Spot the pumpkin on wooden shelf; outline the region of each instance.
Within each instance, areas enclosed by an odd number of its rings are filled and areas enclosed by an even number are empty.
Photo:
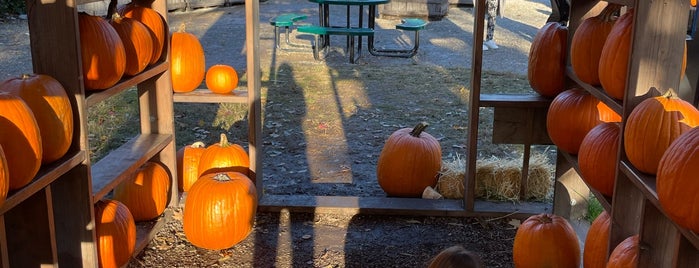
[[[690,4],[692,7],[696,7],[697,5],[697,0],[690,0]]]
[[[433,187],[436,185],[442,162],[441,155],[441,147],[439,141],[431,135],[424,131],[429,124],[422,122],[417,124],[414,128],[402,128],[392,133],[386,141],[378,159],[377,166],[377,178],[380,186],[388,196],[401,197],[420,197],[427,186]]]
[[[583,256],[583,268],[605,268],[607,263],[607,257],[609,238],[611,225],[610,216],[606,211],[602,211],[595,219],[588,230],[584,245]]]
[[[549,214],[540,214],[531,216],[521,223],[515,235],[513,249],[513,258],[515,267],[521,268],[562,267],[579,267],[580,261],[580,247],[577,236],[569,222],[564,218],[557,215]]]
[[[632,29],[634,17],[634,8],[629,8],[626,13],[620,16],[612,28],[603,46],[599,62],[599,79],[604,91],[613,98],[619,100],[623,100],[625,92],[631,46],[631,42],[633,33]]]
[[[156,11],[149,7],[137,5],[130,3],[119,8],[118,12],[122,17],[131,18],[144,24],[151,32],[151,37],[153,41],[153,51],[149,63],[153,64],[159,61],[163,52],[166,38],[169,31],[165,22],[161,15]]]
[[[79,20],[80,42],[82,61],[84,85],[87,90],[97,90],[106,89],[114,85],[120,80],[124,73],[126,66],[126,55],[124,46],[122,41],[115,29],[102,17],[89,15],[81,12],[78,16]]]
[[[238,76],[236,70],[232,67],[227,65],[219,64],[210,67],[207,71],[205,81],[208,89],[214,93],[225,94],[232,92],[238,85]]]
[[[610,255],[606,268],[633,268],[638,267],[640,246],[639,248],[639,235],[634,235],[625,239],[616,246]]]
[[[193,185],[187,195],[184,207],[183,220],[183,230],[188,240],[195,246],[212,250],[218,250],[232,247],[247,237],[253,228],[257,205],[257,194],[255,186],[251,180],[243,174],[238,172],[221,172],[202,175]]]
[[[6,199],[9,189],[9,168],[7,164],[5,155],[1,145],[0,146],[0,207],[2,207],[2,205]]]
[[[136,238],[136,228],[134,220],[129,210],[125,205],[118,201],[105,199],[98,201],[95,205],[95,218],[96,224],[95,228],[97,241],[97,248],[99,267],[104,268],[116,268],[124,266],[128,262],[135,250]]]
[[[612,196],[613,194],[616,173],[616,169],[618,157],[619,141],[621,133],[621,124],[617,122],[606,122],[598,125],[591,129],[585,137],[580,145],[578,155],[578,163],[581,177],[587,182],[589,186],[606,196]]]
[[[656,181],[656,189],[659,202],[663,209],[670,218],[679,225],[699,234],[699,194],[699,180],[697,180],[697,174],[699,174],[699,127],[695,127],[678,137],[668,148],[663,155],[660,161]]]
[[[205,57],[203,48],[198,38],[194,35],[185,31],[185,24],[181,24],[179,30],[173,33],[171,39],[171,69],[170,67],[173,91],[181,93],[194,91],[201,84],[206,74]]]
[[[132,76],[142,72],[150,63],[154,50],[154,40],[152,36],[152,33],[149,28],[139,21],[131,18],[123,17],[117,13],[114,13],[110,21],[110,25],[112,25],[121,38],[125,48],[126,60],[125,74]]]
[[[574,88],[565,91],[556,96],[551,103],[547,115],[547,131],[554,144],[562,151],[572,154],[577,154],[580,146],[584,138],[591,129],[601,123],[608,122],[620,122],[621,118],[617,113],[612,110],[605,104],[585,90],[580,88]]]
[[[15,190],[25,186],[34,178],[40,169],[43,151],[40,130],[33,113],[28,105],[18,96],[5,92],[0,92],[0,144],[3,148],[7,163],[10,168],[9,173],[10,177],[9,186],[9,190]]]
[[[198,168],[201,156],[204,152],[206,148],[205,143],[198,141],[181,148],[177,151],[178,183],[178,189],[183,192],[187,192],[199,177]]]
[[[220,134],[220,141],[207,147],[201,155],[198,168],[199,176],[208,173],[212,173],[228,171],[232,171],[239,172],[247,176],[249,175],[249,170],[250,162],[248,154],[243,147],[237,144],[229,142],[225,134]]]
[[[604,44],[617,18],[616,14],[620,11],[621,5],[610,3],[601,11],[599,15],[585,19],[577,28],[571,40],[570,49],[570,58],[571,66],[577,77],[584,82],[595,86],[600,85],[599,74],[599,62]]]
[[[660,160],[663,154],[673,141],[683,133],[699,125],[699,111],[692,104],[677,97],[673,90],[668,90],[664,95],[645,99],[638,104],[631,112],[626,122],[624,133],[624,149],[629,160],[634,167],[643,172],[650,174],[656,174]]]
[[[161,215],[167,206],[169,198],[168,194],[170,187],[170,174],[162,164],[150,161],[139,167],[132,176],[116,186],[114,190],[113,197],[115,200],[119,201],[128,207],[135,221],[145,221],[153,219]]]
[[[12,78],[0,83],[0,91],[11,93],[21,98],[28,106],[32,111],[38,125],[42,144],[42,164],[52,163],[65,155],[72,143],[73,133],[73,116],[72,107],[67,93],[62,85],[56,80],[50,76],[38,74],[25,74],[18,78]]]
[[[528,63],[528,78],[531,88],[542,96],[553,98],[565,89],[565,80],[568,30],[566,26],[558,22],[549,22],[539,29],[530,47]]]

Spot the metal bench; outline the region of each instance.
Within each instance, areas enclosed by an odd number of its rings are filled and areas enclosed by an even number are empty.
[[[296,27],[298,32],[303,33],[313,34],[315,38],[313,49],[314,57],[316,60],[320,60],[319,51],[328,47],[318,41],[320,36],[335,35],[344,35],[350,37],[350,43],[348,47],[350,59],[350,63],[354,63],[355,61],[354,51],[355,37],[368,36],[374,36],[374,30],[369,28],[351,28],[329,27],[324,27],[311,25],[310,25]],[[359,55],[361,55],[361,47],[358,50]]]
[[[408,58],[413,57],[417,53],[419,46],[419,31],[424,29],[428,23],[425,20],[417,18],[406,18],[401,20],[401,24],[396,25],[395,28],[399,30],[409,31],[413,31],[415,33],[414,44],[412,48],[408,49],[375,49],[373,46],[369,48],[370,54],[377,56],[403,57]],[[370,41],[370,46],[372,43]]]
[[[306,48],[310,48],[310,46],[300,44],[292,43],[289,39],[291,28],[295,26],[299,26],[299,21],[305,20],[308,16],[304,14],[289,13],[285,13],[270,19],[269,22],[274,28],[275,42],[276,48],[284,50],[294,50],[290,47]],[[288,47],[282,47],[280,44],[280,28],[285,28],[285,42]]]

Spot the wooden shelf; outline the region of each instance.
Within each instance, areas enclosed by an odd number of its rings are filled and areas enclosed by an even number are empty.
[[[625,6],[631,7],[635,6],[635,1],[633,0],[608,0],[605,2],[612,3],[613,3]]]
[[[572,69],[572,67],[568,66],[566,72],[567,76],[572,80],[578,85],[593,95],[598,99],[604,103],[610,108],[618,114],[621,115],[623,114],[623,107],[622,102],[614,99],[605,93],[601,87],[596,87],[588,84],[580,80],[577,76]]]
[[[222,94],[214,93],[207,89],[197,89],[194,91],[186,93],[173,93],[173,102],[200,103],[248,103],[248,94],[247,90],[241,90],[240,88],[235,90],[230,94]]]
[[[582,180],[588,187],[595,197],[606,211],[611,211],[612,206],[612,202],[611,197],[608,197],[602,194],[589,185],[583,178]],[[575,170],[577,174],[581,174],[578,163],[577,156],[573,155],[563,152],[558,152],[572,165]]]
[[[167,221],[172,218],[173,212],[171,208],[166,208],[162,215],[156,219],[150,221],[140,222],[136,222],[137,237],[136,242],[135,248],[133,256],[137,256],[141,251],[143,251],[152,239],[152,238],[156,236],[157,232],[163,228],[166,225]]]
[[[90,107],[96,105],[96,104],[122,92],[125,90],[138,85],[138,84],[163,73],[169,69],[169,62],[159,62],[150,66],[140,73],[134,76],[124,78],[115,85],[105,90],[93,91],[86,91],[86,98],[87,106]]]

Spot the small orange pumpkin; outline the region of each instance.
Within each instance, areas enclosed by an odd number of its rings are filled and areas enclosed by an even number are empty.
[[[583,260],[583,268],[606,268],[610,230],[611,226],[610,217],[606,211],[602,211],[592,223],[589,229],[584,243]]]
[[[619,141],[621,133],[621,125],[617,122],[606,122],[598,125],[591,129],[585,137],[580,145],[578,155],[578,162],[580,174],[589,186],[606,196],[612,196],[614,187],[619,146]]]
[[[198,141],[183,147],[178,150],[177,155],[178,179],[178,189],[183,192],[187,192],[198,178],[199,176],[198,168],[201,156],[204,152],[206,148],[205,143]]]
[[[699,127],[695,127],[678,137],[668,148],[663,155],[659,164],[657,178],[657,193],[659,202],[669,217],[679,225],[691,230],[696,233],[699,233],[699,195],[699,182],[696,175],[699,174]]]
[[[515,266],[523,268],[560,267],[579,267],[580,261],[580,247],[577,236],[572,227],[565,218],[551,214],[540,214],[531,216],[521,223],[515,235],[513,249],[513,258]]]
[[[210,67],[206,73],[206,79],[205,81],[208,89],[214,93],[225,94],[232,92],[238,85],[238,76],[235,69],[231,66],[219,64]]]
[[[99,267],[104,268],[116,268],[124,266],[128,262],[135,250],[136,238],[136,228],[134,220],[128,208],[123,204],[118,201],[112,200],[100,200],[95,205],[95,218],[96,224],[95,228],[97,240],[97,247],[99,263]]]
[[[626,13],[620,16],[612,28],[603,46],[599,62],[599,79],[604,91],[610,96],[618,100],[623,100],[625,92],[631,46],[632,31],[634,16],[634,8],[629,8]]]
[[[627,238],[617,245],[609,256],[609,260],[606,267],[609,268],[633,268],[638,267],[640,249],[639,245],[640,241],[639,235],[634,235]]]
[[[201,85],[206,73],[205,60],[205,56],[203,48],[198,38],[194,35],[185,31],[185,24],[181,24],[179,30],[173,33],[171,39],[171,69],[170,67],[173,91],[182,93],[185,92],[191,92]]]
[[[131,3],[119,8],[118,13],[123,17],[135,19],[143,24],[151,30],[151,37],[153,41],[153,50],[150,61],[150,65],[159,61],[163,52],[166,38],[169,32],[162,16],[155,10],[149,7],[136,5]]]
[[[147,162],[136,171],[131,178],[124,181],[115,187],[113,195],[114,199],[121,202],[128,207],[135,221],[144,221],[153,219],[161,215],[167,206],[169,200],[170,176],[165,167],[161,164],[149,161]]]
[[[123,42],[125,48],[126,60],[125,74],[133,76],[144,70],[150,63],[153,53],[154,53],[152,32],[142,23],[134,19],[120,16],[118,13],[113,13],[110,23],[119,35]]]
[[[568,30],[566,26],[558,22],[549,22],[539,29],[530,47],[528,65],[528,78],[531,88],[542,96],[549,97],[554,97],[565,89],[565,78]]]
[[[220,142],[210,145],[201,155],[198,168],[199,176],[200,178],[203,174],[227,171],[232,171],[239,172],[247,176],[249,175],[249,170],[250,162],[248,154],[242,146],[229,142],[225,134],[220,134]]]
[[[571,40],[570,49],[570,58],[571,66],[577,77],[584,82],[595,86],[600,85],[599,74],[599,62],[604,44],[616,20],[615,12],[619,12],[621,5],[611,3],[601,11],[599,15],[585,19],[577,28]]]
[[[247,237],[253,228],[257,205],[257,194],[255,186],[247,176],[238,172],[207,173],[198,179],[190,189],[184,206],[183,221],[183,230],[188,240],[195,246],[212,250],[218,250],[232,247]]]
[[[1,208],[3,204],[6,199],[9,189],[9,168],[7,164],[5,155],[1,145],[0,146],[0,206]]]
[[[31,110],[23,100],[15,95],[0,91],[0,144],[3,148],[9,170],[10,179],[9,184],[9,189],[12,190],[18,189],[28,184],[38,172],[40,168],[43,150],[39,127]]]
[[[102,17],[89,15],[85,13],[79,13],[78,17],[79,21],[80,37],[84,85],[87,90],[97,90],[109,88],[117,83],[121,78],[124,73],[126,66],[126,55],[124,46],[122,41],[115,29]]]

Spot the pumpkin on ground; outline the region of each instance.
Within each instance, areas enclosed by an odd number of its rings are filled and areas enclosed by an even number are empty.
[[[633,268],[638,267],[639,251],[639,235],[634,235],[627,238],[617,245],[611,253],[606,268]]]
[[[116,200],[121,202],[128,207],[135,221],[144,221],[153,219],[161,215],[166,208],[169,198],[168,194],[170,187],[170,175],[163,165],[159,163],[148,161],[136,171],[131,178],[127,179],[115,187],[113,197]]]
[[[229,142],[225,134],[220,134],[220,141],[207,147],[200,157],[199,166],[198,165],[199,178],[202,174],[229,171],[239,172],[247,176],[249,175],[249,170],[250,162],[248,154],[243,147],[237,144]]]
[[[564,267],[579,267],[580,261],[580,247],[577,236],[572,227],[565,218],[551,214],[539,214],[527,218],[519,227],[515,235],[513,249],[513,258],[515,266],[519,268]]]
[[[0,91],[8,92],[21,98],[28,106],[32,112],[38,125],[42,144],[42,164],[52,163],[65,155],[72,143],[73,133],[73,116],[72,107],[68,96],[62,85],[56,80],[48,75],[34,74],[25,74],[18,78],[12,78],[0,83]]]
[[[40,168],[43,150],[39,127],[33,113],[29,107],[20,97],[4,92],[0,92],[0,131],[0,144],[3,148],[6,159],[8,165],[10,178],[9,183],[9,189],[14,190],[18,189],[28,184],[38,172]]]
[[[136,228],[134,220],[127,207],[123,204],[114,200],[100,200],[95,205],[95,218],[96,224],[95,228],[97,240],[97,247],[99,263],[99,267],[104,268],[114,268],[123,267],[128,262],[135,250],[136,238]]]
[[[386,141],[378,159],[377,166],[377,178],[380,186],[388,196],[403,197],[420,197],[427,186],[433,187],[436,185],[442,162],[441,155],[441,147],[438,140],[428,133],[423,131],[429,126],[425,122],[417,124],[414,128],[402,128],[392,133]]]
[[[6,199],[9,189],[9,168],[7,164],[5,155],[1,145],[0,146],[0,207],[2,207],[2,205]]]
[[[589,131],[600,123],[609,122],[619,122],[621,119],[619,115],[598,99],[585,90],[580,88],[575,88],[564,91],[555,97],[551,103],[547,115],[547,131],[550,138],[559,149],[570,154],[578,154],[579,148],[583,140]]]
[[[114,85],[120,80],[124,73],[126,66],[126,55],[124,46],[122,41],[115,29],[102,17],[89,15],[85,13],[79,13],[78,17],[79,21],[80,39],[84,85],[87,90],[99,90],[108,88]]]
[[[120,16],[118,13],[113,13],[110,23],[119,35],[124,45],[126,56],[126,61],[125,74],[133,76],[144,70],[150,63],[154,50],[154,41],[150,29],[142,23],[134,19]]]
[[[185,24],[181,24],[179,30],[173,33],[171,39],[171,68],[170,68],[173,92],[190,92],[196,89],[202,82],[206,74],[205,57],[203,48],[198,38],[194,35],[185,31]]]
[[[673,141],[683,133],[699,125],[699,110],[688,102],[676,97],[673,91],[669,90],[665,95],[645,99],[632,110],[626,122],[624,133],[624,148],[627,156],[632,165],[641,171],[650,174],[656,174],[660,160],[663,154]]]
[[[606,122],[595,126],[584,138],[579,148],[578,157],[578,164],[581,177],[586,181],[589,186],[606,196],[612,196],[614,188],[615,178],[617,172],[616,169],[618,157],[619,143],[621,132],[621,125],[617,122]]]
[[[663,209],[670,218],[679,225],[691,230],[696,233],[699,233],[699,192],[699,180],[697,180],[697,174],[699,174],[699,127],[695,127],[678,137],[668,148],[663,155],[660,161],[656,181],[657,193],[659,202]]]
[[[226,94],[232,92],[238,85],[238,76],[235,69],[231,66],[219,64],[210,67],[206,73],[206,77],[205,82],[209,90],[215,93]]]
[[[255,186],[247,176],[238,172],[207,173],[198,179],[190,189],[185,202],[183,217],[183,230],[188,240],[195,246],[212,250],[218,250],[232,247],[247,237],[253,228],[257,205],[257,195]]]
[[[119,8],[118,12],[122,17],[131,18],[140,22],[150,29],[153,42],[153,50],[149,64],[153,64],[159,61],[164,50],[165,40],[168,35],[168,31],[167,26],[162,17],[157,11],[149,7],[136,5],[137,4],[130,3]]]
[[[180,148],[177,152],[178,183],[178,189],[183,192],[187,192],[199,177],[198,168],[201,156],[206,148],[204,142],[198,141]]]
[[[530,47],[528,65],[528,78],[531,88],[542,96],[553,98],[565,89],[565,75],[566,65],[568,30],[566,26],[558,22],[549,22],[539,29]]]
[[[604,91],[613,98],[619,100],[623,100],[625,92],[631,46],[633,19],[634,21],[634,12],[633,8],[629,8],[626,13],[620,16],[610,32],[604,44],[599,61],[599,79]]]
[[[606,268],[609,238],[611,225],[609,215],[606,211],[602,211],[602,213],[597,216],[590,226],[585,240],[583,254],[583,268]]]
[[[600,85],[599,74],[598,68],[603,46],[617,18],[615,14],[619,12],[621,5],[609,3],[602,11],[599,15],[585,19],[577,28],[571,40],[570,49],[570,60],[571,66],[577,77],[584,82],[595,86]]]

